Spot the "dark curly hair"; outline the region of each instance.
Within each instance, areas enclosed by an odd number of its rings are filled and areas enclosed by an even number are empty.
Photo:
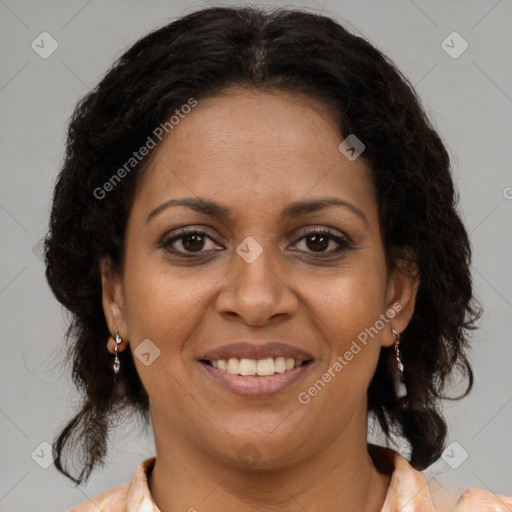
[[[128,349],[120,354],[122,372],[115,376],[111,368],[112,358],[105,348],[110,335],[103,311],[100,259],[108,256],[116,273],[123,269],[125,228],[136,189],[149,157],[142,158],[103,201],[96,193],[147,139],[154,130],[190,99],[214,97],[228,86],[252,87],[261,90],[281,90],[308,95],[324,102],[339,119],[341,135],[355,134],[366,146],[363,156],[373,171],[388,270],[395,268],[400,250],[411,249],[420,280],[413,317],[403,335],[401,344],[410,408],[402,408],[394,392],[391,367],[392,347],[383,348],[368,394],[368,407],[389,440],[392,434],[403,435],[411,446],[410,463],[420,471],[441,457],[448,427],[439,410],[441,398],[458,399],[468,394],[473,384],[473,374],[466,352],[469,347],[468,335],[482,312],[473,296],[470,271],[471,249],[467,233],[457,211],[457,197],[452,180],[448,152],[425,113],[411,84],[387,57],[363,38],[351,33],[331,18],[297,9],[278,9],[270,12],[254,7],[232,8],[221,7],[198,10],[144,36],[119,57],[94,90],[80,100],[70,120],[65,158],[55,186],[49,229],[45,242],[46,277],[56,298],[71,313],[66,338],[69,343],[65,362],[73,361],[72,378],[82,397],[80,410],[53,441],[56,468],[77,484],[87,481],[96,464],[104,464],[109,431],[122,411],[133,412],[149,423],[149,400]],[[454,398],[442,394],[457,369],[467,381],[466,393]],[[81,472],[75,477],[63,466],[67,454],[79,458]]]

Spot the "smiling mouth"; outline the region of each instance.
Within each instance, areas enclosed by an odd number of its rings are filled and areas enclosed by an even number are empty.
[[[206,360],[200,360],[201,363],[206,364],[226,374],[241,376],[247,376],[266,377],[281,373],[285,373],[293,370],[296,368],[310,364],[313,360],[311,359],[302,361],[284,357],[257,359],[237,358],[221,359],[212,361]]]

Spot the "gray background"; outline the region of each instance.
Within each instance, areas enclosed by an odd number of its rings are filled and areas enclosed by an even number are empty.
[[[136,424],[125,424],[114,433],[106,466],[93,474],[87,486],[75,487],[51,465],[43,470],[31,456],[35,449],[43,461],[49,452],[41,442],[51,442],[56,429],[69,419],[78,397],[62,364],[65,315],[46,284],[43,265],[37,254],[37,244],[46,231],[52,186],[63,155],[65,127],[77,100],[95,85],[112,62],[127,46],[150,30],[210,3],[169,0],[143,2],[84,0],[38,2],[7,0],[0,2],[0,49],[1,169],[0,202],[1,257],[0,280],[0,401],[0,512],[31,511],[48,512],[64,511],[131,478],[139,461],[154,454],[153,437],[142,436]],[[477,487],[512,496],[512,346],[510,334],[512,310],[512,229],[511,117],[512,109],[512,4],[510,0],[435,1],[405,0],[389,2],[361,1],[270,3],[306,7],[344,21],[391,57],[415,85],[430,116],[449,147],[455,179],[460,192],[460,206],[474,245],[474,287],[486,311],[479,331],[475,332],[472,356],[476,377],[475,389],[465,400],[444,405],[450,427],[449,442],[457,442],[449,457],[460,462],[466,450],[469,456],[456,470],[442,460],[430,469],[435,478],[444,478],[462,488]],[[42,59],[30,46],[42,31],[48,31],[60,46],[48,59]],[[459,32],[470,46],[457,60],[450,57],[440,44],[453,31]]]

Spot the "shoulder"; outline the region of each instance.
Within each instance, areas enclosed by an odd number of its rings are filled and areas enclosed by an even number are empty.
[[[395,512],[399,510],[415,512],[512,512],[512,497],[494,493],[486,490],[474,488],[460,488],[445,478],[426,472],[421,472],[412,467],[409,462],[398,453],[390,448],[369,444],[369,452],[377,468],[382,472],[391,473],[391,478],[385,502],[381,512]]]
[[[436,512],[512,512],[512,498],[481,489],[473,488],[467,488],[464,492],[446,479],[442,480],[434,477],[429,479],[428,486],[429,493],[431,497],[433,508]]]
[[[69,511],[70,512],[98,512],[98,510],[106,511],[115,510],[126,504],[128,483],[126,483],[115,487],[93,498],[86,501]]]
[[[145,459],[137,466],[134,476],[130,481],[115,487],[93,498],[86,501],[68,512],[118,512],[121,510],[138,510],[141,505],[148,510],[158,510],[152,500],[150,491],[148,485],[148,478],[153,468],[157,458],[153,456]]]
[[[508,512],[512,510],[512,497],[494,493],[486,490],[474,488],[469,488],[465,490],[460,498],[456,512]]]

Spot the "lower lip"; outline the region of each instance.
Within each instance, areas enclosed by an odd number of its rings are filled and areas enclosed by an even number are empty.
[[[283,391],[289,388],[304,376],[312,364],[312,360],[308,363],[287,371],[268,376],[244,376],[232,374],[217,369],[206,363],[200,361],[201,365],[206,371],[215,381],[227,389],[234,393],[242,396],[259,397],[267,397]]]

